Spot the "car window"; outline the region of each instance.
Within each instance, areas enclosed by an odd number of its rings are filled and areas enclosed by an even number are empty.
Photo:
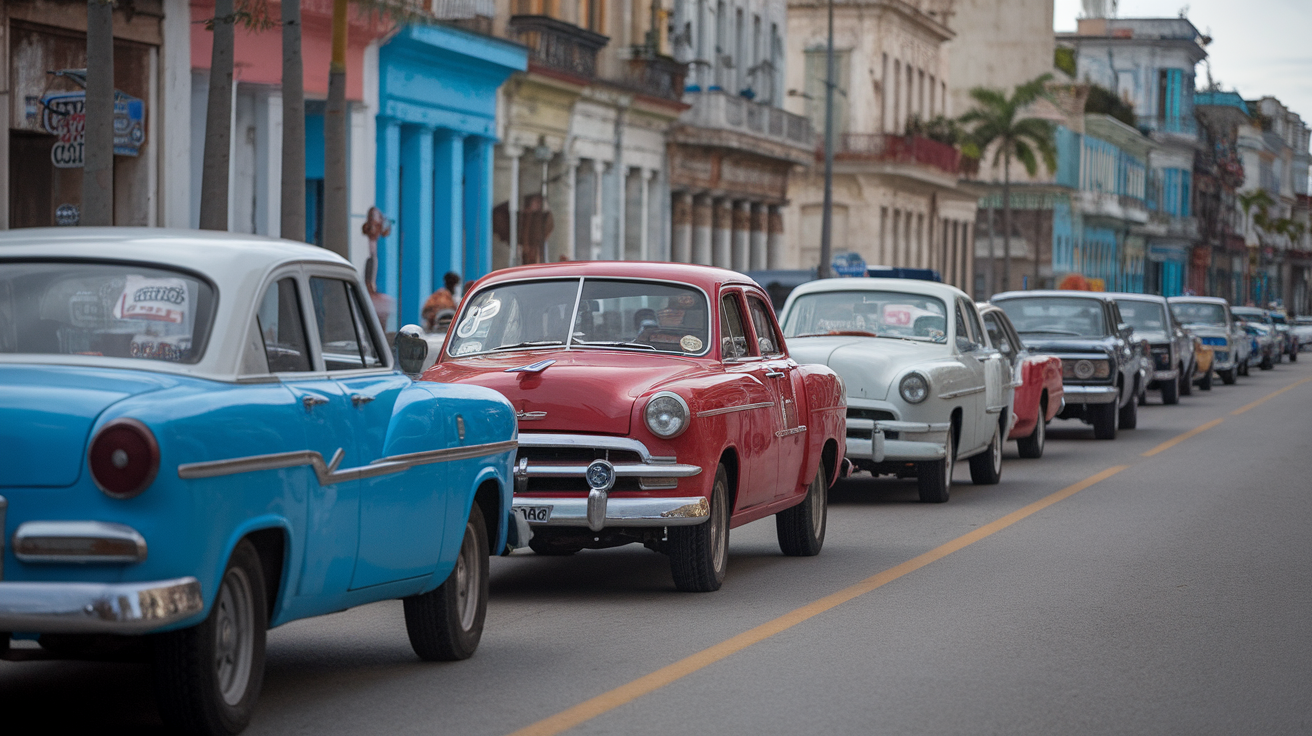
[[[758,297],[748,296],[748,306],[756,337],[758,349],[761,355],[778,355],[782,353],[781,344],[771,322],[766,305]]]
[[[944,301],[934,296],[885,290],[855,289],[848,291],[826,291],[803,294],[796,299],[785,316],[783,326],[784,334],[788,339],[836,334],[859,335],[940,343],[946,342],[948,311]]]
[[[1012,298],[998,300],[997,304],[1004,310],[1019,334],[1041,336],[1103,337],[1108,334],[1105,330],[1105,314],[1101,303],[1094,299],[1082,297],[1059,297],[1038,296]]]
[[[958,339],[963,338],[974,344],[979,344],[979,340],[974,330],[974,326],[971,319],[967,315],[966,308],[962,302],[958,300],[956,312],[956,335]]]
[[[376,368],[382,365],[370,331],[365,327],[360,316],[358,300],[353,284],[341,279],[318,277],[311,277],[310,282],[311,299],[326,369],[330,371]]]
[[[279,280],[267,289],[261,301],[256,317],[258,330],[262,340],[270,372],[309,372],[311,367],[295,278],[288,277]]]
[[[721,348],[722,359],[727,360],[749,356],[748,343],[741,314],[737,300],[731,293],[722,297],[720,316]]]
[[[981,316],[992,345],[1010,359],[1015,358],[1015,348],[1008,337],[1005,329],[1000,322],[1000,318],[998,312],[988,312]]]

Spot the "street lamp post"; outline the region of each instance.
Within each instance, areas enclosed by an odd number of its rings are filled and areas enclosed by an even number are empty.
[[[833,116],[835,77],[834,38],[834,15],[833,0],[828,0],[828,29],[826,58],[827,68],[825,88],[825,151],[824,190],[820,258],[818,273],[822,279],[832,276],[831,266],[832,254],[832,189],[834,146],[833,136],[834,132]]]

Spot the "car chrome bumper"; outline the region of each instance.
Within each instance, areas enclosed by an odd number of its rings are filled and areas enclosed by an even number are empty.
[[[587,527],[596,531],[606,527],[660,527],[697,525],[709,519],[709,503],[705,497],[665,497],[611,498],[606,493],[594,492],[585,497],[515,497],[512,508],[551,506],[550,518],[546,522],[529,521],[531,526]]]
[[[848,419],[848,427],[855,429],[872,429],[872,439],[848,437],[846,441],[846,457],[878,463],[885,461],[910,462],[941,460],[946,456],[947,433],[950,429],[950,423],[930,423],[886,420]],[[886,433],[896,432],[899,439],[887,439]]]
[[[1064,399],[1066,406],[1080,405],[1103,404],[1116,402],[1119,395],[1117,387],[1113,385],[1105,385],[1094,386],[1065,384],[1063,388]]]
[[[641,490],[671,489],[677,487],[678,479],[695,476],[702,472],[701,466],[678,463],[675,457],[653,456],[644,444],[635,439],[594,435],[521,434],[517,442],[521,451],[536,448],[581,448],[622,451],[636,454],[641,462],[615,462],[613,466],[616,478],[637,478]],[[521,456],[517,460],[514,471],[516,493],[529,490],[529,481],[534,478],[570,478],[578,480],[581,486],[586,486],[585,479],[589,462],[544,462]]]
[[[0,631],[34,633],[77,633],[144,634],[186,619],[200,612],[204,606],[199,582],[193,576],[169,580],[113,584],[53,582],[0,582]]]
[[[1151,378],[1155,381],[1160,381],[1177,380],[1179,376],[1179,371],[1175,369],[1170,370],[1160,371],[1153,371]]]

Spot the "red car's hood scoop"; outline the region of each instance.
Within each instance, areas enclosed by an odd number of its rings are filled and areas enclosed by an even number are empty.
[[[424,376],[424,380],[457,383],[472,383],[499,391],[511,401],[516,410],[522,432],[575,432],[620,435],[628,435],[634,401],[651,388],[701,369],[697,362],[673,356],[640,355],[602,350],[560,350],[524,352],[449,360],[433,366]]]

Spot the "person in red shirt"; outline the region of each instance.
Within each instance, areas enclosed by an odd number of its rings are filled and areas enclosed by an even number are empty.
[[[445,311],[449,310],[453,313],[457,306],[456,290],[461,281],[460,276],[453,272],[447,272],[444,277],[444,288],[435,291],[426,301],[420,313],[426,330],[432,332],[445,327],[438,324],[438,317]],[[454,314],[447,315],[448,321]]]

